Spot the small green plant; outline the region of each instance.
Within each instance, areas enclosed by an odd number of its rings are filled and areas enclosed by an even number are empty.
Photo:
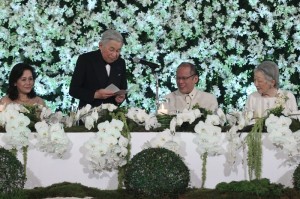
[[[23,189],[24,187],[25,181],[26,179],[23,166],[21,163],[12,153],[5,149],[0,147],[0,193],[9,193],[15,191],[19,189]]]
[[[142,197],[161,198],[166,197],[177,198],[179,194],[184,193],[188,186],[190,179],[189,170],[180,157],[175,153],[167,149],[163,148],[151,148],[142,151],[134,156],[128,164],[125,173],[125,177],[124,182],[126,189],[130,192]]]
[[[299,164],[293,174],[293,184],[295,189],[299,191],[300,191],[300,164]]]

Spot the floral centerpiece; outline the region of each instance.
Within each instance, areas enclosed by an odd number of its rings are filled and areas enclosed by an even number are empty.
[[[117,169],[119,167],[124,166],[127,162],[126,157],[128,153],[128,149],[127,148],[129,140],[121,134],[122,129],[123,131],[124,124],[122,121],[113,119],[111,122],[107,121],[97,124],[98,131],[95,136],[89,139],[84,145],[88,151],[85,157],[90,163],[89,167],[91,170],[98,171]]]
[[[153,114],[147,114],[145,110],[138,108],[130,107],[132,108],[129,108],[127,113],[126,116],[130,119],[137,123],[137,124],[145,126],[145,130],[149,130],[155,128],[160,127],[160,125],[158,122],[157,117]]]
[[[0,112],[0,124],[1,126],[5,126],[6,133],[4,137],[6,141],[8,150],[9,149],[18,150],[25,147],[28,147],[29,143],[29,142],[28,138],[31,131],[28,127],[29,123],[30,125],[30,120],[24,113],[29,111],[26,108],[20,105],[16,104],[8,104],[4,110],[4,111]]]
[[[152,148],[165,148],[174,152],[177,154],[180,154],[180,148],[182,140],[181,139],[178,134],[176,134],[172,133],[170,129],[165,129],[165,130],[159,133],[153,138],[149,141],[147,142],[143,145],[143,149]]]
[[[292,119],[288,117],[286,117],[282,115],[279,117],[272,114],[266,119],[265,123],[268,133],[269,133],[268,138],[275,146],[281,149],[281,151],[289,157],[288,163],[296,163],[300,162],[300,130],[295,131],[297,132],[292,132],[292,130],[288,127],[292,124]]]
[[[54,154],[60,157],[64,156],[63,155],[68,149],[70,142],[69,138],[66,135],[62,124],[60,123],[48,124],[44,121],[42,121],[35,124],[35,128],[37,132],[37,141],[36,147],[40,150],[49,153]]]
[[[87,150],[85,157],[89,163],[89,169],[98,172],[109,171],[113,170],[118,169],[119,173],[118,177],[119,179],[119,183],[118,187],[122,189],[123,185],[124,167],[129,159],[130,155],[130,135],[127,123],[126,116],[127,110],[123,110],[112,104],[102,104],[101,106],[92,108],[88,105],[79,110],[78,110],[76,114],[71,114],[70,118],[76,123],[80,120],[83,121],[85,126],[88,130],[93,129],[95,124],[97,124],[97,128],[98,130],[94,137],[87,141],[84,146]],[[104,121],[102,120],[99,122],[97,121],[104,118]]]
[[[220,125],[219,118],[217,115],[208,115],[206,120],[204,121],[206,122],[200,121],[195,127],[196,136],[193,141],[197,146],[197,151],[200,155],[202,160],[202,181],[201,188],[203,188],[206,180],[206,171],[207,157],[210,156],[214,156],[222,154],[224,150],[221,145],[221,128],[216,125]]]
[[[23,113],[28,113],[28,111],[24,106],[17,104],[8,104],[0,114],[0,125],[5,127],[6,135],[5,133],[4,139],[6,143],[5,147],[11,151],[16,155],[17,151],[21,149],[23,152],[24,171],[26,176],[27,154],[27,152],[29,144],[29,133],[30,135],[31,131],[29,128],[30,121],[29,118]]]

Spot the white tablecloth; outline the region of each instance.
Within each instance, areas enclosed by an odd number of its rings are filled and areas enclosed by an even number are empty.
[[[50,155],[30,147],[28,152],[27,181],[24,188],[45,187],[60,182],[76,182],[88,186],[107,190],[116,189],[118,185],[117,175],[117,171],[99,173],[95,173],[87,168],[88,163],[83,157],[86,152],[82,145],[89,139],[95,135],[92,133],[66,133],[72,143],[71,149],[62,159],[54,158]],[[224,155],[212,157],[208,157],[207,164],[207,177],[205,185],[206,188],[215,188],[216,184],[223,182],[239,181],[248,179],[247,165],[246,160],[247,157],[241,149],[239,153],[240,158],[235,169],[230,169],[226,163],[226,158]],[[280,183],[286,186],[292,187],[292,175],[296,167],[284,164],[286,157],[263,136],[263,160],[262,177],[270,179],[271,182]],[[180,152],[183,156],[184,161],[190,170],[191,181],[189,186],[199,188],[201,185],[201,172],[202,162],[199,155],[196,151],[196,146],[192,141],[195,135],[192,133],[179,133],[182,140],[182,148]],[[147,141],[151,140],[158,133],[142,133],[131,133],[132,138],[131,142],[132,146],[131,153],[133,156],[142,150],[142,145]],[[4,133],[0,133],[0,146],[4,145],[3,137]],[[22,162],[22,157],[19,153],[18,157]],[[226,149],[226,143],[224,143],[224,149]]]

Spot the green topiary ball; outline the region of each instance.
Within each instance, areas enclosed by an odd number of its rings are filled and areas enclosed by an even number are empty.
[[[9,193],[15,190],[24,188],[25,181],[26,179],[23,166],[21,163],[12,153],[5,149],[0,147],[0,193]]]
[[[299,191],[300,191],[300,164],[299,164],[293,174],[293,184],[295,189]]]
[[[163,148],[150,148],[145,150],[144,150],[134,156],[129,162],[126,167],[124,182],[125,186],[128,191],[132,192],[137,195],[149,196],[153,198],[161,198],[165,196],[169,196],[175,198],[180,194],[185,192],[190,180],[189,170],[182,160],[180,156],[173,152],[167,149]]]

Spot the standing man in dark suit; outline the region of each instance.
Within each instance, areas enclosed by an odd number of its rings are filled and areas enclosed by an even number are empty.
[[[80,100],[79,104],[79,108],[89,104],[93,107],[99,106],[104,103],[110,103],[118,105],[124,101],[126,95],[115,95],[112,91],[105,89],[108,85],[113,84],[122,90],[126,90],[127,88],[126,68],[124,59],[120,58],[120,52],[124,42],[121,34],[114,30],[107,30],[103,33],[98,50],[86,53],[79,56],[76,65],[71,81],[69,92],[70,95]]]

